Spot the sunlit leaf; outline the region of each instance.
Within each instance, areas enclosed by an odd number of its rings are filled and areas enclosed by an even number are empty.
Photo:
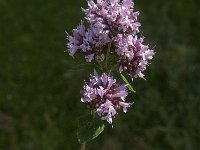
[[[90,114],[84,116],[79,119],[79,123],[77,133],[78,141],[81,143],[85,143],[94,139],[98,137],[103,131],[105,127],[102,120],[99,118],[94,117]]]

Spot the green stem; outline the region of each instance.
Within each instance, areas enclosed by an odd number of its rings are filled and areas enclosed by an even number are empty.
[[[110,42],[108,46],[106,57],[105,64],[105,68],[108,69],[108,62],[110,53],[111,47],[112,42]]]
[[[101,64],[98,60],[96,60],[98,67],[99,65],[100,70],[103,70],[103,68]]]
[[[95,110],[91,110],[91,114],[93,117],[94,119],[95,115]]]
[[[80,150],[85,150],[86,148],[86,143],[82,143],[81,146]]]
[[[111,70],[114,71],[116,68],[117,70],[117,68],[119,64],[118,63],[114,65],[114,68],[113,66]]]

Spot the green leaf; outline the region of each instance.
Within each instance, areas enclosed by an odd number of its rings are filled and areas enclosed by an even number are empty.
[[[102,120],[99,118],[94,117],[90,114],[84,116],[79,119],[79,123],[77,133],[78,141],[81,143],[85,143],[94,139],[99,136],[100,133],[102,133],[105,127]]]
[[[136,93],[136,92],[128,81],[124,75],[120,74],[124,82],[128,85],[128,89],[134,93]]]

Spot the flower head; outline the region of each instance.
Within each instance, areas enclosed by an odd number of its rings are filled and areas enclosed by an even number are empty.
[[[84,11],[86,15],[85,19],[91,24],[95,25],[98,24],[101,30],[105,30],[109,31],[112,36],[117,33],[135,33],[139,32],[140,23],[137,21],[137,17],[139,14],[139,12],[134,12],[133,9],[133,1],[131,0],[121,0],[123,1],[117,0],[97,0],[97,4],[96,2],[95,4],[93,0],[88,0],[88,8],[82,10]]]
[[[99,31],[98,26],[97,27],[93,26],[91,26],[86,30],[82,22],[77,28],[73,30],[73,36],[68,36],[68,41],[67,46],[69,54],[69,55],[73,56],[76,53],[80,53],[84,55],[87,62],[91,62],[94,58],[94,57],[102,55],[103,48],[104,44],[105,46],[109,41],[108,33]]]
[[[87,0],[88,8],[83,10],[86,16],[85,17],[86,22],[89,24],[89,27],[86,29],[82,22],[77,28],[73,30],[73,36],[68,36],[68,41],[67,46],[69,54],[72,56],[76,53],[80,53],[84,55],[87,62],[91,62],[95,58],[100,58],[98,57],[104,58],[103,54],[104,55],[109,43],[112,43],[115,38],[116,40],[119,35],[131,35],[135,36],[139,31],[140,24],[137,20],[137,16],[139,15],[139,12],[134,12],[134,4],[132,0],[97,0],[97,4],[92,0]]]
[[[81,97],[82,95],[81,101],[86,104],[95,109],[96,109],[96,113],[100,116],[102,120],[106,120],[110,124],[112,124],[112,118],[117,114],[118,110],[123,109],[123,112],[127,113],[127,108],[133,103],[127,103],[126,104],[125,99],[128,94],[126,85],[121,85],[117,83],[115,79],[111,76],[104,73],[100,76],[99,77],[95,71],[94,73],[90,78],[90,82],[86,83],[81,91]]]
[[[67,46],[67,51],[68,51],[70,56],[73,56],[77,51],[80,52],[81,50],[80,46],[83,44],[83,40],[85,35],[85,28],[82,22],[81,22],[80,26],[79,24],[77,28],[73,30],[73,36],[69,36],[67,37],[68,41]]]
[[[119,65],[119,72],[121,72],[123,71],[134,77],[139,77],[144,78],[144,76],[143,71],[147,68],[145,67],[149,64],[149,60],[152,59],[154,54],[155,54],[153,50],[150,50],[148,45],[144,45],[143,42],[144,38],[139,38],[136,36],[130,35],[126,36],[122,35],[118,35],[115,40],[117,44],[116,43],[117,47],[116,51],[119,56],[120,56]]]

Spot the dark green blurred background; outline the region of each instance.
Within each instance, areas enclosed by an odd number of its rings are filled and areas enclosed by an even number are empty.
[[[66,31],[70,33],[73,28],[78,24],[83,15],[79,7],[86,7],[86,0],[61,0],[57,1],[45,0],[0,0],[0,150],[71,150],[80,149],[76,137],[77,118],[85,111],[85,107],[80,102],[79,90],[82,85],[84,80],[92,70],[86,66],[76,65],[82,63],[74,60],[65,53],[66,45]],[[146,72],[146,81],[138,79],[133,82],[137,93],[130,97],[135,102],[127,114],[120,114],[114,121],[114,129],[108,126],[103,134],[94,141],[88,144],[87,149],[92,150],[96,149],[101,150],[198,150],[200,146],[200,36],[200,0],[135,0],[135,8],[141,12],[139,19],[142,24],[142,30],[147,42],[151,47],[155,46],[156,54],[154,59]]]

